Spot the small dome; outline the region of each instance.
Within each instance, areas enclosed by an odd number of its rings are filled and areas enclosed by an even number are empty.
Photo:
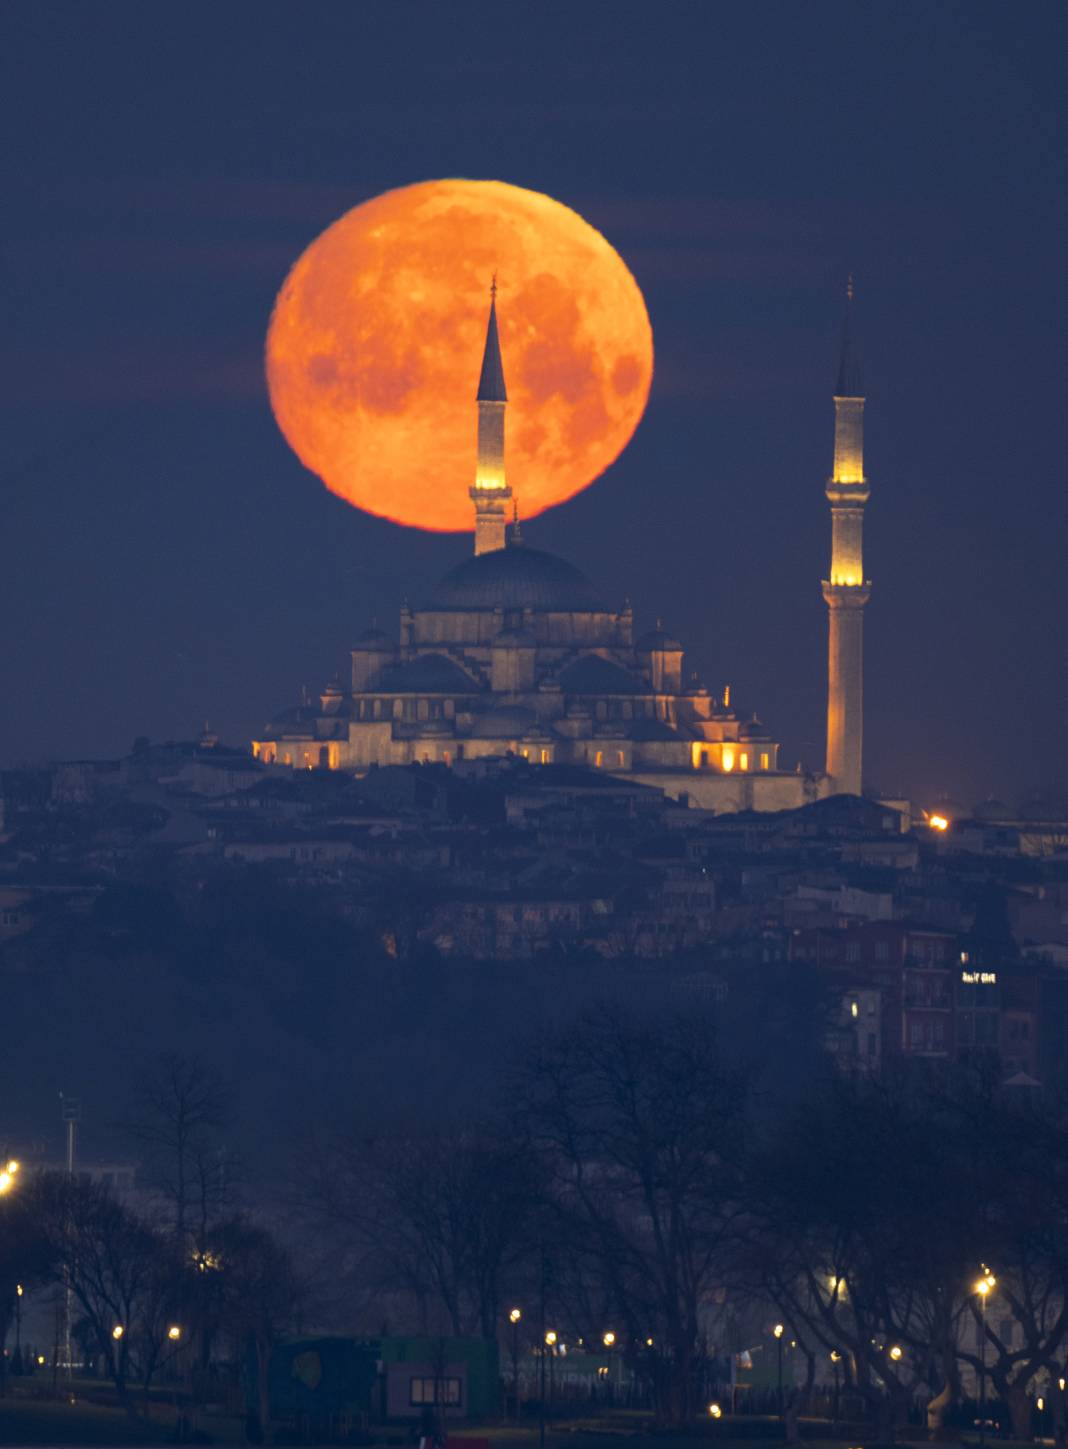
[[[656,629],[647,632],[638,639],[635,647],[641,652],[683,652],[683,646],[678,640],[658,626]]]
[[[518,627],[501,630],[491,641],[492,647],[525,648],[536,648],[536,640],[531,631]]]
[[[323,691],[323,698],[334,698],[342,696],[344,692],[343,686],[340,677],[335,674],[328,682]]]
[[[604,607],[591,583],[582,572],[566,561],[551,554],[521,545],[513,545],[466,559],[447,573],[437,586],[428,607],[449,610],[482,609],[532,609],[545,612],[604,612]]]
[[[312,705],[302,704],[285,709],[274,715],[267,725],[265,734],[268,739],[274,736],[290,733],[310,733],[314,727],[315,722],[320,716],[320,710]]]
[[[520,707],[504,707],[477,717],[473,721],[470,732],[471,738],[490,739],[512,739],[525,737],[532,734],[542,734],[533,711]]]
[[[353,648],[357,650],[381,652],[391,650],[395,647],[394,643],[384,631],[376,628],[371,628],[360,634]]]
[[[620,665],[599,655],[586,655],[568,665],[558,676],[558,681],[566,694],[591,695],[611,695],[641,693],[647,686],[637,680]]]

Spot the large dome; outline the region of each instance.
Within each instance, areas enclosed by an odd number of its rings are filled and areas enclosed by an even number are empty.
[[[428,607],[449,610],[482,609],[529,609],[552,612],[604,612],[604,606],[590,581],[570,563],[549,553],[519,545],[514,545],[466,559],[447,573],[437,586]]]

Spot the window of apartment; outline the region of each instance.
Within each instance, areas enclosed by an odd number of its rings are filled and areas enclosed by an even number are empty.
[[[875,943],[874,955],[877,961],[884,962],[889,959],[889,943],[884,940],[880,940]]]
[[[458,1407],[461,1403],[461,1379],[457,1377],[421,1377],[410,1378],[410,1406],[416,1407],[441,1405]]]

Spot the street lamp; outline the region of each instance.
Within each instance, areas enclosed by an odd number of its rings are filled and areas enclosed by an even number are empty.
[[[986,1308],[987,1298],[996,1283],[996,1279],[987,1266],[982,1264],[983,1274],[973,1287],[979,1298],[981,1311],[979,1328],[980,1336],[980,1393],[979,1397],[980,1431],[979,1441],[981,1448],[985,1445],[986,1417],[985,1405],[986,1395],[986,1373],[985,1354],[986,1332]]]
[[[513,1307],[508,1314],[512,1329],[511,1350],[513,1375],[512,1373],[515,1414],[517,1425],[520,1418],[520,1406],[518,1368],[518,1341],[519,1325],[522,1315],[520,1307]]]
[[[604,1345],[608,1350],[616,1343],[616,1335],[613,1331],[609,1330],[604,1332],[602,1339]]]
[[[6,1194],[16,1185],[16,1181],[20,1168],[20,1162],[11,1158],[0,1172],[0,1195]]]
[[[546,1347],[543,1352],[548,1355],[548,1381],[547,1402],[550,1412],[553,1396],[553,1388],[554,1366],[555,1347],[558,1341],[558,1336],[555,1330],[548,1330],[545,1334],[545,1343]]]
[[[774,1325],[773,1332],[777,1345],[778,1396],[778,1413],[781,1420],[784,1414],[783,1375],[783,1346],[784,1324],[780,1322]]]
[[[709,1415],[714,1419],[718,1420],[722,1415],[722,1408],[717,1402],[709,1403],[708,1410]]]
[[[120,1324],[116,1324],[112,1330],[112,1337],[117,1343],[123,1336],[125,1331],[124,1326]]]
[[[839,1386],[839,1366],[842,1355],[836,1350],[831,1350],[830,1355],[834,1378],[834,1389],[833,1422],[837,1425],[839,1414],[840,1391]]]
[[[176,1342],[181,1339],[182,1329],[177,1325],[171,1325],[167,1331],[167,1336],[170,1341]]]

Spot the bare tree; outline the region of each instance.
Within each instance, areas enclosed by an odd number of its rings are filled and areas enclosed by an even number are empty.
[[[444,1325],[456,1336],[477,1333],[490,1338],[497,1332],[503,1287],[527,1248],[527,1228],[538,1200],[529,1157],[522,1143],[489,1127],[477,1126],[465,1131],[382,1137],[352,1136],[332,1144],[319,1158],[313,1181],[314,1207],[344,1230],[351,1250],[378,1264],[378,1287],[408,1295],[418,1306],[422,1328],[431,1330],[436,1309],[444,1315]]]
[[[232,1170],[225,1157],[220,1134],[226,1120],[227,1098],[220,1080],[200,1061],[172,1054],[163,1057],[157,1068],[141,1080],[135,1117],[125,1125],[129,1133],[143,1147],[145,1183],[166,1202],[174,1235],[182,1252],[201,1253],[211,1223],[230,1199]]]
[[[136,1420],[140,1416],[130,1392],[130,1384],[139,1384],[146,1398],[152,1381],[168,1354],[168,1332],[176,1290],[164,1241],[150,1226],[137,1218],[99,1184],[58,1173],[41,1174],[33,1184],[34,1210],[53,1259],[63,1273],[97,1352],[105,1359],[121,1405]]]
[[[568,1262],[571,1283],[591,1282],[625,1343],[637,1349],[652,1339],[657,1349],[654,1381],[660,1415],[673,1422],[684,1422],[694,1409],[702,1313],[728,1275],[738,1222],[739,1186],[747,1096],[744,1079],[721,1062],[709,1022],[693,1017],[640,1021],[612,1005],[594,1011],[532,1053],[518,1086],[521,1121],[536,1147],[552,1206],[554,1236]]]

